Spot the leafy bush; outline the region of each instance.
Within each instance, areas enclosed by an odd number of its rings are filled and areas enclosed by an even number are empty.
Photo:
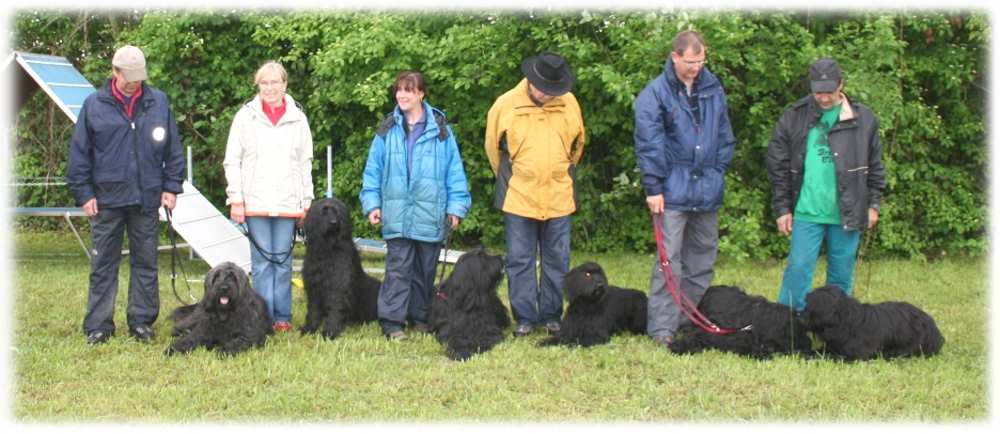
[[[420,69],[428,79],[427,101],[446,111],[461,148],[474,203],[454,242],[503,245],[501,213],[492,208],[493,176],[482,148],[485,115],[494,99],[520,81],[519,61],[542,50],[556,50],[566,57],[579,77],[575,91],[583,110],[589,141],[578,175],[580,208],[574,219],[573,248],[590,251],[652,251],[652,240],[632,144],[634,96],[661,71],[674,33],[689,27],[703,32],[709,44],[709,68],[720,77],[726,90],[738,146],[728,175],[725,205],[720,215],[722,254],[738,259],[782,256],[787,250],[788,240],[776,233],[763,158],[772,127],[785,106],[809,92],[804,78],[809,65],[819,56],[834,56],[844,66],[848,96],[871,106],[881,121],[888,185],[880,225],[868,253],[922,258],[956,254],[982,255],[986,249],[986,95],[984,86],[989,27],[984,13],[874,13],[820,16],[777,12],[694,13],[673,11],[540,13],[459,12],[447,14],[351,12],[261,12],[231,13],[151,11],[130,16],[22,12],[15,17],[16,49],[68,55],[94,84],[106,79],[113,47],[126,42],[141,46],[148,55],[150,82],[170,95],[186,145],[193,146],[196,185],[221,208],[225,183],[221,166],[229,125],[239,106],[254,96],[253,71],[268,58],[282,61],[290,73],[288,91],[306,108],[316,143],[314,171],[318,195],[325,191],[325,147],[334,148],[333,192],[357,210],[360,176],[375,126],[394,105],[387,88],[399,70]],[[61,155],[41,143],[69,143],[66,128],[47,134],[43,102],[34,102],[19,117],[17,176],[63,172],[65,145]],[[358,212],[354,217],[359,236],[379,237]],[[23,204],[39,204],[39,196],[20,196]]]

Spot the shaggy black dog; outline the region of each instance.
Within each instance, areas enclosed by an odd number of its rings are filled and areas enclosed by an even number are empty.
[[[305,219],[306,253],[302,270],[302,274],[307,303],[307,312],[305,323],[301,328],[302,333],[309,334],[317,331],[323,326],[322,334],[325,338],[334,339],[343,331],[347,324],[357,324],[377,320],[377,299],[380,281],[366,274],[362,268],[360,256],[352,239],[352,224],[349,211],[344,203],[334,197],[313,202]]]
[[[876,304],[863,304],[845,294],[839,287],[827,286],[816,289],[807,295],[805,314],[809,328],[825,342],[825,353],[847,361],[868,360],[881,356],[887,359],[896,357],[927,356],[937,354],[943,346],[944,339],[934,321],[927,313],[907,302],[884,302]]]
[[[713,349],[745,355],[760,359],[767,359],[776,354],[793,354],[812,355],[811,345],[806,326],[787,306],[771,302],[763,297],[748,295],[741,288],[730,286],[713,286],[708,288],[697,307],[699,311],[716,325],[722,328],[737,329],[735,332],[723,335],[708,332],[691,323],[683,324],[675,335],[675,340],[668,346],[674,353],[689,354],[695,353],[708,349]]]
[[[564,278],[564,291],[569,303],[561,323],[561,331],[541,341],[539,345],[561,345],[586,347],[608,343],[612,335],[624,332],[642,334],[646,332],[647,320],[647,296],[638,290],[621,288],[609,285],[607,277],[600,265],[590,262],[574,267]]]
[[[204,296],[198,304],[177,308],[171,316],[175,324],[173,335],[178,337],[166,351],[167,355],[190,352],[200,346],[219,351],[222,355],[234,355],[253,346],[261,346],[265,343],[266,337],[272,333],[271,319],[264,299],[253,290],[248,277],[244,270],[230,262],[225,262],[212,268],[206,275]]]
[[[459,259],[449,277],[442,283],[431,303],[429,321],[437,340],[447,346],[446,353],[453,360],[464,360],[477,353],[486,352],[503,339],[504,331],[511,323],[508,313],[497,294],[497,288],[503,277],[504,261],[502,257],[490,255],[480,248],[463,254]]]

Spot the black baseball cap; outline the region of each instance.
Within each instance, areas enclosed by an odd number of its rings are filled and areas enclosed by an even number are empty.
[[[836,91],[842,79],[842,73],[839,64],[833,59],[824,58],[818,60],[811,66],[809,74],[810,86],[813,93],[827,93]]]

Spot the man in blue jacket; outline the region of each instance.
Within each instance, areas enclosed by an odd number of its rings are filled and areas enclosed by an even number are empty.
[[[712,280],[718,244],[718,225],[717,212],[723,203],[724,175],[732,157],[735,142],[730,123],[724,91],[719,81],[706,67],[706,44],[698,32],[684,31],[675,36],[670,56],[665,63],[664,72],[648,84],[635,100],[635,123],[634,142],[648,208],[653,215],[662,214],[665,248],[678,287],[694,304],[698,303]],[[665,346],[672,342],[675,331],[685,319],[667,290],[664,276],[657,259],[653,267],[649,300],[647,332],[657,344]]]
[[[103,344],[115,333],[114,314],[123,232],[127,231],[129,240],[130,266],[127,318],[130,335],[141,342],[150,342],[154,336],[152,326],[159,314],[159,293],[157,267],[158,207],[174,208],[177,194],[181,193],[185,165],[174,116],[165,93],[142,82],[147,78],[144,54],[137,47],[126,45],[117,50],[112,61],[112,78],[100,89],[86,98],[77,121],[70,146],[67,182],[77,202],[91,219],[95,254],[92,259],[87,309],[82,327],[89,344]]]

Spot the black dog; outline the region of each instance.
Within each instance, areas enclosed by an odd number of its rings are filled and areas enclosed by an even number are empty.
[[[613,335],[623,332],[639,334],[645,333],[647,324],[647,296],[640,291],[610,286],[602,268],[596,263],[588,262],[574,268],[564,278],[564,291],[569,303],[558,333],[543,340],[539,344],[543,346],[554,345],[580,346],[585,347],[608,343]]]
[[[814,331],[825,343],[826,353],[848,361],[867,360],[880,356],[887,358],[935,355],[942,349],[944,339],[934,321],[927,313],[907,302],[884,302],[876,304],[864,304],[848,296],[839,287],[827,286],[816,289],[807,295],[805,313],[810,330]]]
[[[796,353],[808,356],[812,355],[811,345],[806,326],[787,306],[771,302],[763,297],[748,295],[740,288],[729,286],[711,286],[707,290],[697,307],[699,311],[716,325],[722,328],[737,330],[728,334],[717,334],[706,331],[694,324],[688,323],[680,327],[669,347],[674,353],[689,354],[695,353],[708,349],[716,349],[754,357],[760,359],[766,359],[775,354],[791,354]]]
[[[497,288],[503,277],[504,262],[502,257],[490,255],[481,248],[463,254],[457,262],[451,274],[442,284],[431,303],[429,318],[430,324],[437,340],[447,346],[446,350],[448,357],[454,360],[464,360],[475,354],[488,351],[503,339],[504,331],[511,323],[508,313],[497,294]]]
[[[166,351],[167,355],[190,352],[200,346],[219,351],[222,355],[234,355],[253,346],[261,346],[265,343],[266,337],[272,333],[271,319],[264,299],[253,290],[248,277],[244,270],[229,261],[213,267],[207,274],[204,282],[205,290],[202,300],[194,305],[180,307],[173,312],[171,316],[175,324],[173,335],[178,337]]]
[[[301,328],[302,334],[314,333],[325,323],[322,334],[325,338],[334,339],[343,331],[347,324],[370,322],[377,319],[377,299],[380,281],[366,274],[362,268],[360,256],[352,239],[352,222],[346,205],[338,199],[326,198],[312,204],[305,220],[306,252],[302,270],[303,281],[307,300],[307,313],[305,323]]]

